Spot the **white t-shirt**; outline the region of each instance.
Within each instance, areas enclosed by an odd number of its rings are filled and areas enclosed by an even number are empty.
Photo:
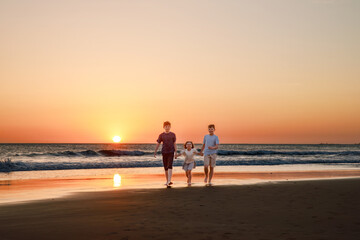
[[[180,153],[184,156],[185,156],[185,162],[186,164],[194,162],[194,156],[195,154],[193,153],[198,153],[198,151],[197,150],[193,148],[193,149],[190,150],[190,151],[186,149],[181,151]]]

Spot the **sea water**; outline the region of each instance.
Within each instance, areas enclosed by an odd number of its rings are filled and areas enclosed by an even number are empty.
[[[158,168],[162,166],[161,152],[159,151],[156,159],[153,155],[156,144],[0,144],[0,172],[4,172],[8,173],[20,171],[59,170],[90,169],[135,168]],[[320,167],[347,167],[356,168],[360,167],[360,144],[347,145],[329,144],[305,145],[269,144],[221,144],[218,151],[217,166],[296,166],[301,168],[310,165],[316,165]],[[174,159],[174,166],[181,166],[183,162],[182,158]],[[196,161],[198,166],[203,165],[203,157],[197,156]],[[195,148],[200,151],[201,145],[196,143]],[[183,146],[179,144],[177,149],[182,150]],[[5,160],[10,158],[10,162]]]

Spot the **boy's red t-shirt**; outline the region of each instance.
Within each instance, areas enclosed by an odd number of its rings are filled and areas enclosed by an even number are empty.
[[[176,135],[172,132],[166,133],[164,132],[160,134],[157,140],[158,143],[163,143],[162,148],[162,153],[174,153],[175,151],[174,144],[176,141]]]

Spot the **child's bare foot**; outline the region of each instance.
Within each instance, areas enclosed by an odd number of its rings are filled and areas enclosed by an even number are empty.
[[[190,183],[188,183],[188,187],[189,187],[193,184]]]
[[[172,182],[171,182],[167,185],[172,185],[174,183]]]

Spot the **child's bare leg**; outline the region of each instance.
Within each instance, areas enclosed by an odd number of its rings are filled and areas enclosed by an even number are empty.
[[[188,184],[191,184],[192,177],[191,170],[189,170],[188,173]]]
[[[165,170],[166,182],[167,185],[168,183],[168,170]]]
[[[211,184],[211,182],[213,175],[214,171],[214,167],[212,167],[210,166],[209,180],[209,184]]]
[[[172,176],[172,168],[169,168],[168,171],[168,178],[167,182],[170,186],[172,184],[171,180]]]
[[[204,170],[205,176],[204,182],[207,183],[208,175],[208,166],[204,166]]]

